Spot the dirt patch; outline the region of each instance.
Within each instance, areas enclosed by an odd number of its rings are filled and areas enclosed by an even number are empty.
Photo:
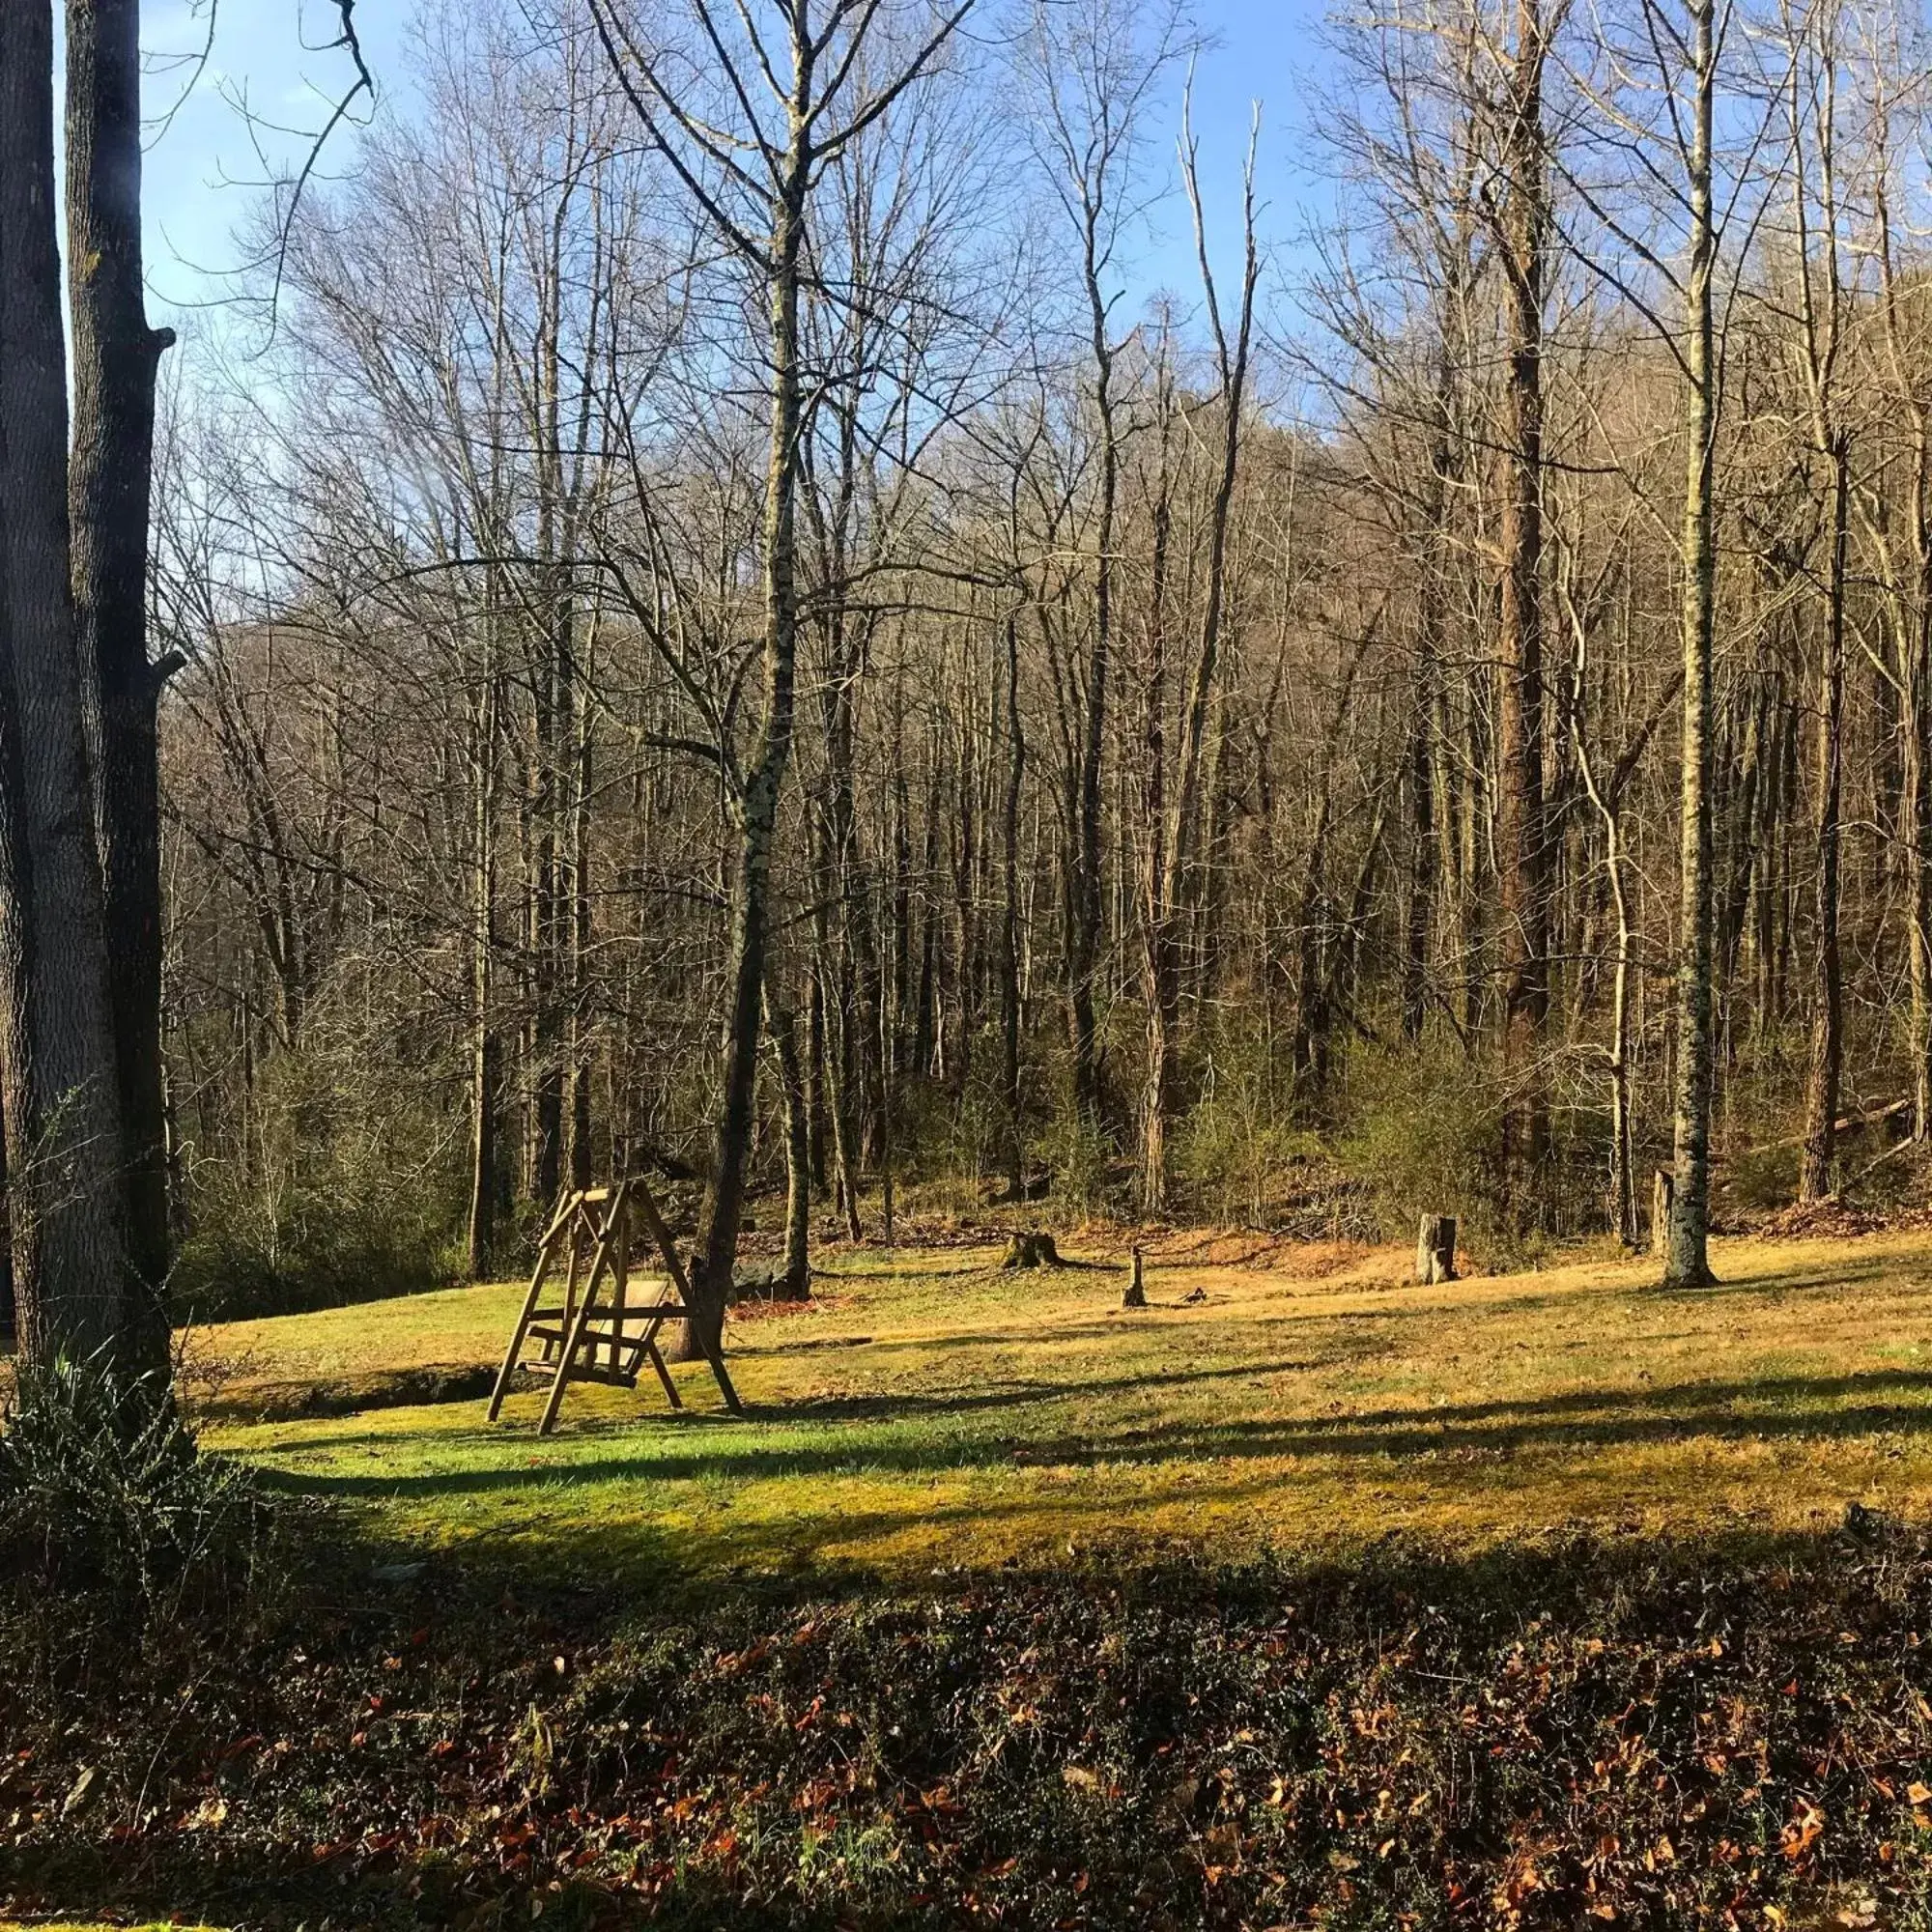
[[[814,1292],[812,1298],[802,1300],[760,1300],[738,1302],[729,1311],[726,1334],[739,1325],[755,1325],[835,1313],[853,1305],[856,1297],[850,1294],[827,1294]]]
[[[1386,1257],[1390,1269],[1398,1269],[1407,1257],[1405,1250],[1348,1240],[1299,1238],[1292,1235],[1253,1230],[1201,1229],[1156,1234],[1142,1240],[1147,1254],[1161,1264],[1236,1268],[1317,1281],[1362,1268],[1365,1264]]]

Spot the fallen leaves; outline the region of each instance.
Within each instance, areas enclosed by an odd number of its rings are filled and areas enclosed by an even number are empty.
[[[164,1864],[170,1840],[211,1839],[264,1870],[320,1864],[333,1888],[444,1874],[470,1898],[580,1885],[661,1906],[699,1881],[751,1909],[785,1899],[834,1901],[859,1860],[880,1896],[1008,1925],[1298,1924],[1377,1911],[1421,1882],[1459,1918],[1501,1924],[1694,1922],[1698,1901],[1723,1901],[1712,1923],[1761,1928],[1783,1888],[1814,1888],[1860,1858],[1889,1885],[1920,1884],[1928,1806],[1920,1713],[1900,1680],[1921,1674],[1913,1577],[1932,1588],[1931,1550],[1916,1572],[1861,1580],[1832,1551],[1776,1589],[1705,1571],[1594,1594],[1573,1575],[1545,1574],[1590,1626],[1481,1590],[1448,1603],[1439,1576],[1418,1599],[1399,1577],[1297,1581],[1298,1612],[1286,1619],[1274,1581],[1153,1578],[1130,1592],[1086,1578],[965,1582],[955,1596],[730,1611],[715,1632],[674,1622],[620,1640],[518,1610],[465,1621],[459,1605],[420,1644],[382,1626],[225,1690],[205,1737],[168,1736],[163,1803],[132,1829],[114,1812],[119,1856]],[[62,1821],[87,1742],[49,1735],[0,1760],[0,1813],[18,1847],[86,1831],[82,1805]]]

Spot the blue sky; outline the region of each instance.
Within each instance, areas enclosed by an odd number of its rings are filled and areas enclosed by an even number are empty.
[[[150,55],[146,106],[153,128],[147,164],[149,272],[156,310],[199,303],[219,293],[219,272],[239,261],[236,235],[267,173],[258,144],[272,165],[287,165],[327,119],[353,77],[345,55],[329,46],[339,28],[333,0],[218,0],[212,58],[197,78],[189,62],[207,38],[210,0],[151,0],[144,12],[144,44]],[[1313,60],[1323,0],[1200,0],[1198,21],[1218,43],[1201,58],[1195,81],[1195,117],[1209,205],[1221,217],[1216,250],[1230,257],[1236,239],[1225,226],[1235,216],[1251,99],[1264,103],[1263,192],[1269,205],[1267,227],[1281,247],[1300,229],[1306,188],[1295,174],[1295,73]],[[384,97],[380,112],[409,112],[407,42],[417,14],[464,0],[359,0],[355,19]],[[1157,251],[1141,265],[1143,288],[1170,284],[1190,299],[1194,284],[1190,240],[1177,209]],[[347,129],[332,142],[325,167],[339,170],[353,164],[354,133]]]
[[[152,0],[143,8],[143,46],[149,62],[143,109],[151,127],[144,176],[149,276],[156,309],[205,299],[218,288],[218,272],[239,261],[236,234],[270,170],[305,151],[299,130],[320,129],[354,77],[346,55],[327,46],[339,31],[335,7],[317,0],[217,0],[211,56],[197,73],[195,63],[208,41],[212,0]],[[400,80],[410,6],[393,0],[360,0],[355,20],[377,79]],[[353,139],[332,144],[329,162],[340,167],[353,159]]]

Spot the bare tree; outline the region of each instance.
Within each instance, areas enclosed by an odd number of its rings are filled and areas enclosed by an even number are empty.
[[[691,0],[683,23],[695,39],[686,46],[655,34],[611,0],[592,0],[593,14],[616,78],[647,139],[680,185],[715,241],[744,267],[762,301],[769,409],[769,440],[760,544],[763,580],[762,710],[733,803],[740,836],[733,898],[728,1016],[710,1188],[693,1288],[707,1348],[717,1348],[743,1216],[763,997],[773,847],[782,782],[791,753],[799,614],[797,514],[808,384],[799,350],[814,189],[831,166],[932,70],[974,2],[890,10],[847,0],[785,0],[722,27],[705,0]],[[715,104],[737,132],[721,134],[708,115]]]
[[[1094,441],[1091,634],[1078,663],[1067,666],[1074,729],[1066,768],[1065,963],[1073,1103],[1090,1128],[1098,1122],[1099,1094],[1094,999],[1105,905],[1103,867],[1103,770],[1116,626],[1117,528],[1122,448],[1128,431],[1117,382],[1122,344],[1116,322],[1123,242],[1142,211],[1140,175],[1148,117],[1163,76],[1182,50],[1181,0],[1078,0],[1072,9],[1039,4],[1031,13],[1020,53],[1036,149],[1044,182],[1073,237]]]
[[[1193,217],[1197,257],[1214,354],[1220,450],[1208,519],[1206,583],[1198,643],[1184,699],[1171,823],[1160,807],[1157,788],[1147,899],[1144,909],[1148,1024],[1148,1066],[1142,1111],[1142,1206],[1151,1215],[1166,1208],[1168,1122],[1173,1103],[1173,1065],[1180,979],[1178,938],[1201,840],[1203,772],[1209,710],[1215,692],[1227,599],[1229,527],[1237,474],[1261,260],[1256,232],[1255,163],[1261,126],[1259,107],[1253,115],[1243,179],[1243,264],[1232,336],[1222,314],[1217,285],[1209,260],[1198,163],[1198,144],[1184,104],[1181,142],[1182,174]],[[1149,747],[1150,779],[1158,788],[1163,752],[1158,735]],[[1157,685],[1152,697],[1156,720],[1161,697]]]

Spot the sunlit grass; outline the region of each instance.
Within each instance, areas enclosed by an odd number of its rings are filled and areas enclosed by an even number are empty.
[[[521,1291],[498,1285],[209,1331],[202,1356],[232,1365],[208,1439],[260,1463],[291,1487],[347,1502],[386,1537],[496,1555],[585,1578],[705,1585],[728,1578],[847,1572],[889,1577],[1095,1550],[1181,1545],[1235,1556],[1263,1548],[1337,1555],[1397,1530],[1467,1550],[1500,1539],[1580,1529],[1675,1535],[1814,1525],[1851,1502],[1913,1512],[1932,1503],[1932,1236],[1835,1243],[1718,1244],[1719,1290],[1663,1294],[1651,1263],[1601,1260],[1426,1290],[1403,1286],[1403,1258],[1389,1251],[1277,1256],[1271,1269],[1155,1256],[1144,1314],[1119,1310],[1122,1275],[1108,1267],[1004,1275],[993,1248],[833,1258],[814,1312],[734,1322],[727,1342],[748,1419],[724,1417],[702,1366],[678,1370],[689,1409],[672,1417],[655,1393],[572,1387],[556,1436],[536,1436],[537,1394],[520,1394],[493,1428],[479,1401],[273,1423],[227,1419],[259,1389],[322,1377],[354,1381],[404,1366],[490,1362],[500,1350]]]

